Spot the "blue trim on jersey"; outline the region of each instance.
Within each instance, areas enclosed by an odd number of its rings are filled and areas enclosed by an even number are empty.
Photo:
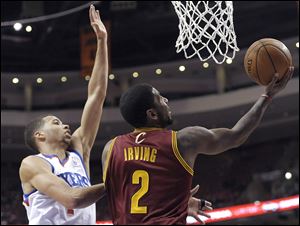
[[[50,164],[52,173],[54,174],[54,167],[51,162],[48,161],[48,160],[41,157],[37,155],[35,156],[38,157],[44,160],[48,163]],[[42,153],[42,155],[43,155],[43,154]],[[45,157],[46,157],[46,156],[45,155]]]
[[[66,153],[66,157],[61,161],[57,155],[53,154],[48,155],[40,153],[45,157],[48,158],[52,158],[56,157],[59,161],[62,166],[64,166],[69,159],[69,156],[67,152]]]
[[[87,177],[89,179],[90,185],[91,183],[90,179],[87,173],[86,167],[84,163],[83,159],[80,153],[77,151],[73,149],[70,149],[72,152],[78,155],[82,163],[84,169]]]
[[[23,202],[27,204],[28,205],[29,205],[28,200],[29,196],[34,193],[38,191],[39,190],[35,189],[31,192],[26,194],[24,192],[23,195]]]

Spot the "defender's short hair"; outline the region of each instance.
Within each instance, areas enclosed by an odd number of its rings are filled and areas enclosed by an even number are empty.
[[[24,134],[25,144],[31,149],[35,151],[38,151],[38,148],[34,137],[34,133],[44,126],[45,121],[43,116],[30,122],[25,128]]]
[[[146,125],[147,121],[147,116],[146,111],[149,109],[154,107],[154,95],[152,92],[153,88],[151,85],[147,84],[139,84],[130,88],[121,96],[120,103],[120,110],[123,117],[126,121],[134,127],[136,128],[143,127]]]

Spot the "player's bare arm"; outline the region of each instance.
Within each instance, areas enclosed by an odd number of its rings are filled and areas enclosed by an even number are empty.
[[[109,156],[110,152],[109,154],[110,147],[113,141],[114,140],[109,140],[111,141],[107,142],[103,150],[102,155],[102,165],[103,179],[104,183],[105,181],[106,175],[106,171],[109,159]]]
[[[51,171],[51,166],[44,160],[40,158],[33,156],[29,156],[22,161],[19,171],[24,193],[32,192],[33,189],[36,189],[42,193],[52,198],[63,205],[69,209],[83,208],[88,206],[94,203],[102,197],[105,191],[104,184],[100,184],[94,185],[90,187],[78,188],[73,188],[68,185],[64,180],[54,175]]]
[[[103,106],[105,99],[107,87],[108,64],[107,45],[107,33],[105,27],[100,18],[99,11],[95,10],[94,6],[91,6],[89,12],[90,22],[93,29],[96,35],[97,39],[97,49],[95,61],[90,81],[88,87],[88,96],[87,101],[84,107],[80,127],[73,133],[72,142],[72,147],[82,153],[86,167],[88,167],[88,163],[91,149],[94,143],[99,127],[101,116],[102,116]]]
[[[285,87],[292,76],[295,67],[290,67],[289,74],[279,81],[277,77],[275,76],[271,83],[266,88],[265,94],[260,97],[253,106],[236,124],[233,128],[219,128],[210,130],[203,127],[196,126],[194,127],[188,127],[178,131],[177,136],[179,147],[182,151],[185,159],[192,167],[197,155],[201,153],[203,154],[212,155],[218,154],[230,149],[237,147],[244,143],[252,132],[259,124],[263,116],[265,111],[271,102],[271,98]]]

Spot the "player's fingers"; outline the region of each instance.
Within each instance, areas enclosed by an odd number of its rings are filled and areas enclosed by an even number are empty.
[[[272,82],[276,83],[279,79],[279,73],[275,73],[273,78]]]
[[[197,185],[197,186],[193,188],[190,192],[191,196],[192,196],[197,193],[197,192],[199,189],[199,185]]]
[[[274,76],[268,86],[268,87],[272,89],[278,81],[279,77],[279,74],[277,73],[275,73]]]
[[[199,215],[195,213],[194,215],[193,213],[193,217],[199,222],[204,225],[205,225],[205,222],[199,218],[201,217],[197,216]]]
[[[91,5],[89,11],[89,16],[91,24],[93,22],[94,22],[92,14],[93,6],[94,5]]]
[[[212,203],[208,201],[205,200],[205,206],[207,207],[211,207],[212,205]]]
[[[212,217],[208,214],[200,210],[198,210],[198,214],[204,216],[208,218],[210,218]]]
[[[201,209],[204,210],[213,210],[212,206],[210,205],[206,205]]]
[[[289,67],[287,74],[286,74],[282,80],[283,80],[281,83],[283,88],[284,87],[285,87],[290,79],[291,79],[292,76],[294,71],[294,67],[290,66],[292,67]]]
[[[99,10],[96,11],[97,17],[100,21],[101,20]]]
[[[211,207],[207,207],[209,206],[205,207],[204,206],[203,210],[213,210],[213,208]]]
[[[92,4],[92,15],[94,22],[97,18],[97,14],[94,6]]]
[[[292,66],[290,67],[289,68],[288,74],[289,72],[288,80],[290,80],[293,75],[294,71],[294,67]]]

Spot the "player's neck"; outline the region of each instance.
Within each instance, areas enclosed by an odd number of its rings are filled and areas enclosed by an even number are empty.
[[[159,128],[163,129],[163,127],[157,122],[149,122],[148,124],[142,127],[143,128]]]
[[[61,146],[53,145],[47,144],[49,145],[44,145],[40,148],[40,152],[43,154],[48,155],[55,155],[61,160],[65,159],[66,157],[66,151],[67,147]]]

